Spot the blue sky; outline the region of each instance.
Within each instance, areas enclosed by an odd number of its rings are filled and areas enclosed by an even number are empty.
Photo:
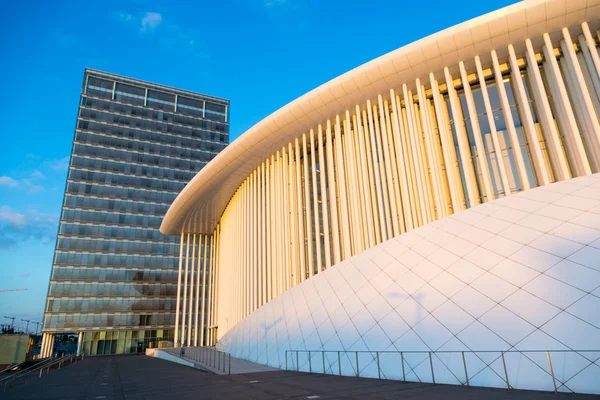
[[[41,321],[51,265],[84,67],[89,67],[231,99],[231,140],[266,116],[290,101],[323,83],[361,64],[420,38],[517,1],[511,0],[414,1],[376,0],[365,2],[342,0],[214,0],[161,2],[140,0],[89,2],[65,0],[53,2],[23,0],[4,4],[0,18],[2,95],[0,99],[2,148],[0,160],[0,289],[26,287],[29,291],[0,293],[0,323],[6,323],[4,315]]]

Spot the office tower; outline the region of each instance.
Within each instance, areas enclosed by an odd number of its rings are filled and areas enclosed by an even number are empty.
[[[94,70],[85,69],[77,120],[44,318],[44,354],[50,354],[55,333],[63,332],[84,332],[78,336],[85,355],[130,353],[157,346],[159,341],[173,341],[179,255],[179,239],[160,234],[158,229],[165,213],[171,203],[192,177],[228,144],[228,100],[173,88]]]

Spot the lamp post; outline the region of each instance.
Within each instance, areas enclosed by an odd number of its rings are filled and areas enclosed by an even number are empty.
[[[37,337],[39,331],[39,327],[41,323],[39,322],[32,321],[33,324],[36,324],[36,329],[35,333]]]
[[[11,329],[15,328],[14,327],[14,323],[15,317],[4,316],[4,318],[9,319],[11,319]]]
[[[31,321],[29,320],[21,319],[21,321],[26,322],[27,322],[25,333],[28,333],[28,328],[29,324]]]

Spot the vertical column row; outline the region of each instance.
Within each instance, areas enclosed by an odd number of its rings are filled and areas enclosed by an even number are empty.
[[[208,299],[214,299],[208,312],[207,326],[212,327],[223,324],[229,328],[269,300],[325,269],[390,238],[457,212],[514,192],[600,170],[600,58],[590,28],[584,23],[575,47],[567,29],[563,29],[558,52],[546,33],[542,46],[534,50],[531,40],[526,40],[523,53],[518,55],[513,45],[506,46],[508,58],[500,61],[495,50],[491,52],[489,65],[483,65],[479,56],[428,76],[427,83],[418,79],[395,90],[335,115],[285,144],[256,168],[240,186],[224,212],[219,229],[208,238],[215,262],[208,265],[209,288]],[[214,343],[217,333],[210,327],[208,342]],[[185,313],[187,271],[183,278]],[[180,259],[180,270],[187,270],[187,251],[185,269]]]
[[[199,235],[187,233],[181,233],[177,297],[175,314],[174,347],[188,346],[207,345],[215,336],[210,327],[216,325],[216,315],[217,279],[218,271],[216,267],[217,257],[216,242],[214,238],[218,235],[218,229],[211,235]]]

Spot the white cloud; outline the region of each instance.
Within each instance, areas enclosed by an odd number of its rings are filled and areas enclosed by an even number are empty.
[[[32,179],[25,179],[17,180],[7,176],[0,176],[0,187],[8,188],[10,189],[19,188],[25,190],[29,192],[36,193],[43,191],[44,187],[36,184],[32,181],[45,178],[45,176],[38,171],[34,171],[32,174]]]
[[[31,179],[22,179],[21,182],[24,189],[32,193],[38,193],[44,191],[44,187],[40,185],[33,183]]]
[[[209,54],[205,51],[207,47],[196,30],[185,27],[173,22],[160,13],[147,11],[142,13],[136,13],[122,12],[115,14],[115,19],[132,27],[137,29],[137,32],[146,38],[153,38],[161,48],[179,52],[185,51],[188,56],[192,55],[198,58],[209,59]],[[153,32],[153,36],[148,34]]]
[[[34,170],[31,175],[31,178],[34,179],[38,180],[45,179],[46,177],[43,173],[38,170]]]
[[[160,13],[152,12],[146,12],[141,20],[141,25],[140,30],[143,32],[153,31],[161,24],[162,20],[162,16]]]
[[[55,159],[47,160],[43,163],[51,169],[59,172],[66,171],[68,170],[69,162],[69,156],[59,159]]]
[[[40,213],[35,210],[30,210],[25,213],[16,211],[7,206],[0,206],[0,248],[6,248],[11,247],[28,240],[36,240],[45,244],[52,243],[56,235],[56,225],[58,221],[57,216],[48,214]]]
[[[0,206],[0,221],[9,225],[14,226],[22,227],[26,224],[26,220],[25,215],[17,212],[12,211],[9,207],[5,206]]]
[[[14,188],[19,186],[19,182],[16,180],[10,177],[6,176],[0,176],[0,187],[3,187]]]

